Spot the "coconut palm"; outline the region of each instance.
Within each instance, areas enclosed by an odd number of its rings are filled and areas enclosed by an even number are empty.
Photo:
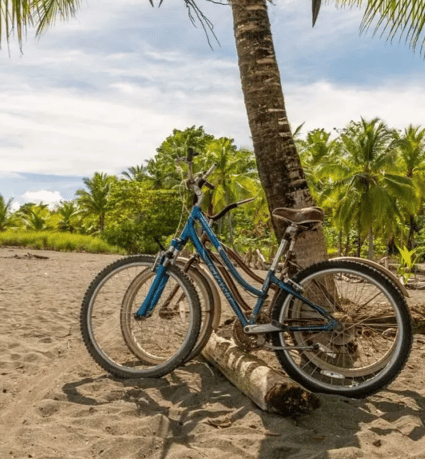
[[[370,28],[374,28],[374,33],[381,31],[381,36],[386,36],[391,41],[398,35],[400,41],[403,37],[414,52],[419,42],[420,44],[420,51],[423,52],[425,48],[425,38],[420,39],[424,28],[425,8],[425,3],[421,0],[395,0],[391,1],[385,0],[329,0],[329,3],[333,2],[337,6],[354,6],[363,7],[365,11],[361,24],[361,31],[366,31]],[[319,5],[321,0],[316,0]]]
[[[21,45],[26,29],[30,26],[35,26],[37,35],[41,34],[45,30],[50,26],[53,25],[58,17],[66,20],[74,16],[81,3],[80,0],[0,0],[0,40],[9,40],[14,30]]]
[[[75,231],[76,224],[75,219],[78,214],[78,209],[74,201],[61,201],[57,211],[60,217],[60,219],[58,223],[58,227],[60,231],[64,231],[72,233]]]
[[[11,217],[11,206],[13,199],[14,198],[11,198],[6,202],[3,197],[4,196],[0,195],[0,231],[3,231],[9,227],[13,225],[13,221]]]
[[[287,116],[278,66],[275,54],[266,0],[232,0],[231,4],[242,88],[261,182],[266,194],[270,211],[278,207],[302,207],[313,203],[301,166]],[[303,235],[296,249],[297,262],[302,266],[324,258],[326,252],[323,237],[317,232]],[[418,37],[424,25],[417,21],[425,16],[425,6],[420,1],[414,1],[405,6],[406,10],[415,12],[414,17],[402,14],[396,17],[396,28],[400,28],[414,20],[413,29]],[[397,6],[407,4],[400,0],[396,2],[386,2],[388,9],[382,10],[380,2],[376,0],[363,1],[359,0],[355,4],[368,5],[366,20],[383,10],[384,19],[390,15],[389,22],[393,19],[390,14],[392,10],[397,11]],[[313,23],[317,17],[321,1],[313,0]],[[274,227],[279,239],[284,229],[275,221]],[[186,4],[194,4],[191,0],[186,0]],[[347,0],[347,4],[355,3]]]
[[[416,200],[409,202],[405,210],[408,216],[409,224],[409,231],[407,239],[407,248],[412,250],[414,243],[414,233],[417,228],[415,220],[415,216],[419,214],[423,209],[425,198],[425,129],[418,126],[409,125],[403,133],[395,132],[395,138],[399,145],[398,165],[400,169],[406,177],[411,178],[415,186],[416,192]]]
[[[316,170],[323,165],[332,161],[336,152],[338,141],[337,139],[332,139],[331,134],[323,129],[315,129],[307,133],[306,139],[300,139],[296,141],[298,150],[300,155],[301,162],[305,175],[310,187],[313,196],[316,200],[319,192],[323,189],[324,183],[324,177],[319,178],[318,174],[316,174]]]
[[[378,118],[368,121],[362,118],[360,122],[351,122],[341,135],[338,150],[333,162],[323,165],[317,173],[322,177],[328,177],[332,179],[322,194],[321,201],[326,205],[332,204],[335,209],[335,219],[338,226],[347,230],[351,227],[357,227],[359,238],[367,234],[369,237],[369,257],[373,258],[373,230],[380,229],[389,233],[393,231],[396,223],[396,217],[401,218],[400,201],[407,202],[415,199],[414,189],[410,179],[394,172],[390,173],[394,167],[397,151],[397,144],[393,138],[393,132]]]
[[[213,164],[217,165],[211,179],[215,186],[214,191],[210,194],[211,212],[222,208],[231,203],[257,194],[258,186],[258,177],[255,165],[255,160],[252,152],[245,149],[237,149],[232,139],[222,137],[211,142],[207,145],[207,152],[201,159],[200,164],[205,170]],[[232,216],[230,212],[227,216],[229,228],[229,235],[231,244],[233,245],[233,233]]]
[[[98,221],[97,228],[101,233],[104,230],[106,214],[110,208],[109,196],[114,178],[104,173],[95,172],[92,178],[83,178],[83,182],[89,190],[80,189],[76,191],[78,207],[80,208],[79,213],[86,216],[96,216]]]
[[[144,182],[147,178],[147,167],[142,165],[138,166],[133,166],[128,168],[127,170],[122,172],[122,174],[126,179],[127,180],[131,181]]]
[[[278,65],[275,54],[268,12],[267,0],[230,0],[242,87],[261,182],[266,194],[270,211],[278,207],[301,207],[313,203],[302,169],[290,128],[286,112]],[[389,27],[389,38],[399,31],[409,39],[412,47],[416,46],[424,25],[425,3],[421,0],[402,1],[372,0],[335,0],[336,5],[360,5],[367,6],[363,23],[366,28],[371,24],[374,18],[378,19],[377,29]],[[5,30],[7,39],[12,26],[16,28],[20,40],[22,36],[22,31],[29,22],[33,21],[37,23],[39,32],[45,29],[59,15],[66,17],[74,13],[79,4],[78,0],[1,0],[0,17],[1,31]],[[318,259],[325,257],[324,238],[317,238],[317,232],[306,236],[306,241],[297,245],[297,261],[302,265],[314,261],[311,256],[303,260],[303,254],[310,252],[307,248],[313,246]],[[186,7],[195,13],[189,17],[199,17],[205,29],[211,26],[194,0],[183,0]],[[313,24],[317,18],[322,0],[312,0]],[[275,221],[274,227],[279,239],[282,235],[284,228]]]
[[[17,213],[17,215],[20,219],[24,225],[27,230],[34,231],[42,231],[50,229],[49,219],[51,215],[47,204],[40,203],[38,204],[30,203],[21,207]]]

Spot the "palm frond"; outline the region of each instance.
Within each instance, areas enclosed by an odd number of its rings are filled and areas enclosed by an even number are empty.
[[[425,38],[423,34],[425,23],[425,0],[332,0],[338,6],[358,6],[365,7],[365,12],[361,22],[360,31],[363,32],[374,26],[374,34],[381,30],[381,36],[386,35],[387,39],[391,41],[398,35],[400,40],[404,38],[414,52],[418,44],[421,40],[420,51],[422,54],[425,50]]]
[[[37,25],[36,32],[38,36],[55,23],[58,17],[64,20],[74,17],[81,3],[81,0],[34,0],[31,2],[32,10],[32,16]]]
[[[21,44],[27,26],[32,25],[31,4],[29,0],[0,0],[0,44],[4,39],[8,42],[13,31],[16,31],[17,37],[20,44]]]
[[[315,24],[320,10],[321,4],[321,0],[312,0],[312,22],[313,28]]]

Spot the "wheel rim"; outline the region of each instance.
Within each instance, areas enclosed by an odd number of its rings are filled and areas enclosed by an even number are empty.
[[[321,383],[333,387],[337,385],[358,385],[370,381],[380,372],[385,372],[385,368],[398,354],[397,349],[401,344],[401,337],[398,329],[401,322],[401,316],[389,292],[371,277],[346,268],[347,278],[334,279],[333,295],[323,294],[318,286],[316,273],[311,274],[300,282],[307,297],[316,289],[316,297],[322,296],[321,306],[333,313],[337,308],[348,309],[356,304],[355,296],[364,293],[364,299],[356,303],[364,309],[356,312],[357,318],[351,313],[351,322],[344,323],[342,332],[309,334],[304,332],[292,332],[289,344],[285,342],[285,334],[280,335],[281,345],[311,346],[314,342],[320,346],[319,350],[298,352],[286,350],[284,352],[291,365],[300,369],[306,378],[313,382],[319,379]],[[319,315],[292,297],[288,297],[282,308],[280,319],[283,323],[288,319],[317,319]],[[339,269],[328,269],[323,275],[333,275],[343,270]],[[390,310],[394,322],[388,322],[383,313]],[[350,316],[345,311],[338,311],[344,321]],[[362,281],[357,284],[361,287],[354,288],[354,277]],[[364,314],[366,309],[374,310],[373,314]],[[340,299],[332,304],[332,297]],[[343,289],[344,283],[352,288]],[[364,353],[359,357],[354,354]],[[363,317],[357,314],[363,313]]]
[[[122,303],[129,286],[134,278],[150,268],[150,263],[137,262],[130,265],[124,265],[111,272],[97,286],[91,297],[87,313],[89,339],[96,350],[111,366],[123,369],[128,372],[140,373],[146,367],[150,368],[154,365],[159,369],[165,366],[171,357],[181,353],[187,343],[192,325],[193,318],[191,312],[187,318],[186,328],[180,337],[180,341],[176,348],[170,351],[169,356],[149,362],[131,352],[124,338],[122,327],[121,312]],[[115,289],[111,284],[119,277],[120,286]],[[179,281],[173,273],[169,272],[171,280]],[[188,292],[184,289],[186,296],[189,296]],[[97,312],[98,305],[101,309]],[[148,318],[146,324],[150,323]],[[113,326],[108,323],[113,322]],[[113,338],[109,339],[113,334]]]

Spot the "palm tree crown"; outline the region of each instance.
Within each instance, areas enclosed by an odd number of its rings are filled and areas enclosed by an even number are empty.
[[[80,206],[80,212],[83,214],[97,216],[98,220],[98,228],[101,233],[104,229],[106,212],[110,209],[109,194],[110,194],[113,178],[104,173],[95,172],[92,178],[84,178],[83,181],[88,190],[80,189],[76,191],[78,205]]]
[[[351,122],[341,135],[336,155],[330,163],[323,165],[318,173],[320,178],[331,178],[321,195],[321,203],[334,209],[336,224],[347,231],[352,226],[356,227],[360,234],[369,233],[370,238],[373,230],[380,228],[388,232],[393,231],[396,217],[402,218],[399,204],[400,198],[407,202],[415,199],[415,195],[411,180],[401,175],[394,170],[398,143],[394,141],[393,133],[380,119],[376,118],[370,121],[362,120],[358,123]]]

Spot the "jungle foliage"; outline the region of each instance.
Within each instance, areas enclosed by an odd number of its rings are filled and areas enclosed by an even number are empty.
[[[213,191],[208,190],[204,211],[212,215],[229,203],[252,197],[256,200],[233,211],[216,224],[216,230],[223,240],[241,252],[259,247],[267,257],[272,254],[276,245],[265,196],[260,184],[254,154],[246,148],[237,148],[231,138],[216,138],[199,127],[193,126],[182,131],[176,129],[157,149],[156,155],[141,165],[129,167],[116,176],[100,172],[83,179],[84,188],[77,190],[74,200],[61,203],[52,210],[46,204],[26,203],[13,213],[11,199],[7,202],[0,196],[0,231],[37,232],[51,232],[95,236],[130,253],[155,253],[159,248],[158,242],[165,246],[189,212],[191,200],[184,186],[186,164],[178,159],[185,156],[190,146],[200,153],[194,160],[194,172],[205,170],[214,163],[218,166],[209,180],[217,186]],[[333,254],[369,256],[375,258],[404,250],[415,250],[416,259],[420,259],[425,251],[425,128],[411,125],[401,131],[390,129],[379,117],[368,121],[363,118],[331,133],[318,128],[301,136],[299,128],[295,130],[296,144],[311,192],[317,204],[324,208],[326,216],[324,226],[329,252]]]

